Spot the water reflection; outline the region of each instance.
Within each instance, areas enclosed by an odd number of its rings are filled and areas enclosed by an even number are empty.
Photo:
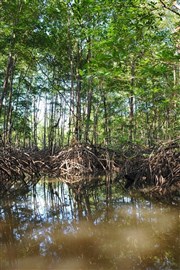
[[[87,180],[81,185],[76,184],[70,185],[63,183],[57,179],[43,179],[33,188],[31,192],[17,200],[6,200],[1,203],[0,212],[0,239],[1,243],[0,266],[2,270],[51,269],[55,270],[66,269],[72,270],[77,269],[145,269],[149,270],[154,269],[179,269],[179,224],[178,207],[164,206],[160,204],[154,204],[140,198],[130,197],[123,189],[118,182],[114,184],[110,176],[104,178],[98,178],[91,181]]]

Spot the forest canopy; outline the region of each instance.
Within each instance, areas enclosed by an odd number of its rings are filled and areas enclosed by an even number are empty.
[[[120,147],[124,143],[131,142],[151,146],[160,141],[174,138],[178,135],[180,123],[179,114],[179,90],[180,68],[179,56],[180,52],[179,41],[179,31],[180,5],[179,1],[159,0],[150,1],[146,0],[73,0],[16,0],[12,1],[0,0],[0,128],[1,144],[5,145],[9,144],[19,147],[29,148],[33,147],[53,149],[65,145],[69,145],[73,141],[107,145],[116,148]]]

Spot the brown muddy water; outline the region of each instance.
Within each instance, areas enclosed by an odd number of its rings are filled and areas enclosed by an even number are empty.
[[[179,246],[179,207],[176,205],[153,202],[130,194],[122,188],[121,184],[110,181],[113,179],[101,177],[96,179],[93,183],[89,183],[83,187],[79,186],[70,187],[69,185],[60,181],[60,179],[41,179],[36,186],[28,193],[15,199],[5,199],[1,200],[0,211],[0,270],[61,270],[65,269],[70,270],[87,270],[134,269],[161,270],[180,269]]]

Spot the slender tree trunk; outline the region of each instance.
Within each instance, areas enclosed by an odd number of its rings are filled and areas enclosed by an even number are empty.
[[[173,88],[174,88],[172,100],[170,112],[170,125],[172,130],[173,128],[173,134],[176,134],[176,130],[180,129],[177,126],[178,121],[177,116],[179,115],[175,112],[177,112],[178,104],[178,94],[177,89],[180,84],[180,63],[178,63],[174,65],[173,72]]]
[[[133,136],[134,120],[134,93],[135,77],[135,63],[133,59],[131,67],[131,83],[130,85],[131,87],[129,101],[129,120],[130,124],[129,137],[129,141],[132,142],[133,140]]]
[[[65,142],[65,136],[66,122],[66,111],[64,110],[61,112],[63,113],[62,117],[62,121],[61,125],[60,129],[61,127],[61,145],[63,146]],[[65,106],[64,104],[63,109]]]
[[[77,82],[76,99],[76,117],[75,122],[76,120],[75,125],[75,137],[78,143],[79,142],[81,141],[82,130],[81,129],[81,79],[79,74],[77,77]]]
[[[94,107],[93,113],[94,117],[93,126],[93,133],[92,144],[94,143],[96,146],[98,143],[98,115],[97,108]]]
[[[87,116],[86,120],[85,135],[84,134],[85,141],[86,143],[89,139],[89,134],[90,122],[92,106],[93,87],[92,84],[92,79],[90,76],[88,87],[87,104]],[[87,59],[87,63],[90,64],[91,59],[92,55],[91,44],[91,39],[89,36],[88,43],[88,50]]]
[[[9,78],[10,78],[13,71],[14,66],[15,62],[13,57],[11,53],[10,52],[8,60],[7,67],[5,75],[3,87],[2,92],[0,99],[0,114],[1,116],[2,107],[4,99],[6,96],[8,91],[9,83]]]
[[[148,146],[150,147],[152,143],[151,134],[151,132],[149,122],[149,115],[148,106],[148,102],[146,102],[146,135]]]
[[[72,128],[74,124],[74,110],[75,112],[74,103],[75,103],[74,98],[75,100],[74,95],[75,97],[74,92],[74,77],[73,66],[73,62],[71,59],[71,79],[70,94],[70,98],[69,115],[68,131],[69,129],[68,137],[68,146],[70,143],[72,131]]]
[[[74,85],[74,80],[75,76],[74,71],[74,56],[72,43],[72,39],[70,30],[71,24],[71,15],[69,11],[68,22],[68,30],[67,34],[68,38],[67,45],[68,43],[68,51],[70,67],[70,98],[69,115],[68,131],[68,135],[67,142],[68,140],[68,145],[70,145],[71,137],[71,136],[73,132],[74,120],[75,112],[75,108],[74,106],[75,102]]]
[[[44,119],[43,134],[43,148],[46,149],[47,145],[47,94],[45,97],[45,104],[44,115]]]
[[[6,99],[6,103],[4,109],[4,130],[3,139],[5,146],[6,144],[6,143],[11,141],[12,122],[12,100],[13,82],[13,74],[15,63],[15,61],[11,53],[9,55],[7,67],[4,82],[2,92],[2,94],[0,98],[0,115],[1,115],[3,103],[4,99]]]
[[[53,151],[53,147],[54,135],[53,130],[52,126],[53,128],[54,118],[54,98],[52,98],[51,105],[50,117],[49,128],[49,135],[48,142],[48,146],[51,152]]]
[[[57,115],[59,103],[58,102],[58,97],[57,93],[55,97],[54,112],[53,121],[52,132],[53,136],[52,147],[52,154],[54,154],[57,144],[57,130],[59,126],[60,116],[59,114]]]
[[[7,114],[7,121],[6,119],[7,125],[7,139],[8,143],[11,143],[12,127],[12,113],[13,109],[12,104],[12,97],[13,81],[13,76],[12,74],[10,81],[10,85],[9,98],[9,102]]]
[[[35,149],[37,146],[37,108],[36,103],[37,101],[34,95],[33,104],[33,142]]]
[[[104,113],[104,139],[105,145],[108,145],[109,143],[109,138],[110,140],[109,135],[109,126],[108,128],[109,124],[108,114],[107,101],[106,96],[104,92],[103,91],[102,100],[103,98]]]
[[[82,126],[81,119],[81,85],[82,87],[81,79],[82,79],[80,74],[79,73],[79,69],[81,69],[81,60],[82,54],[81,56],[82,51],[81,50],[80,45],[78,42],[77,49],[77,55],[76,72],[76,86],[77,84],[76,91],[76,109],[75,126],[75,138],[77,142],[80,142],[81,140],[82,135],[82,131],[81,124]]]
[[[87,108],[87,115],[86,122],[85,133],[84,138],[85,136],[85,142],[88,142],[89,138],[90,121],[91,116],[92,102],[92,97],[93,93],[92,88],[91,82],[89,86],[90,88],[88,92]]]
[[[5,129],[6,135],[6,140],[9,144],[11,141],[12,125],[12,109],[13,111],[12,104],[12,100],[13,84],[13,69],[12,67],[11,73],[9,79],[9,92],[8,99],[9,97],[7,109],[6,128],[6,131]]]

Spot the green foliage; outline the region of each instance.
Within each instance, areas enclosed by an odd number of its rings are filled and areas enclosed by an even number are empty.
[[[75,126],[79,128],[83,140],[85,132],[93,142],[106,143],[115,144],[120,144],[129,140],[129,134],[133,135],[131,140],[146,143],[152,143],[157,140],[166,139],[176,136],[179,125],[178,113],[179,65],[178,32],[177,28],[178,22],[176,15],[166,9],[162,10],[162,6],[156,1],[137,0],[129,1],[92,0],[64,1],[52,0],[46,1],[33,0],[19,1],[0,1],[0,68],[1,98],[4,90],[3,86],[7,75],[9,80],[5,93],[0,117],[2,133],[4,126],[9,127],[12,123],[14,128],[13,133],[14,140],[19,135],[30,138],[36,137],[36,127],[41,139],[47,135],[42,133],[49,129],[51,124],[60,119],[58,129],[54,131],[54,143],[58,145],[58,140],[68,143],[69,139],[75,135]],[[40,109],[38,103],[41,98],[45,104],[45,95],[48,101],[46,115],[43,107],[44,114],[40,123],[38,113]],[[7,73],[7,64],[10,53],[15,62],[11,75]],[[6,114],[11,104],[12,108],[11,119],[7,119]],[[12,90],[9,82],[12,81]],[[58,98],[58,103],[54,101]]]

